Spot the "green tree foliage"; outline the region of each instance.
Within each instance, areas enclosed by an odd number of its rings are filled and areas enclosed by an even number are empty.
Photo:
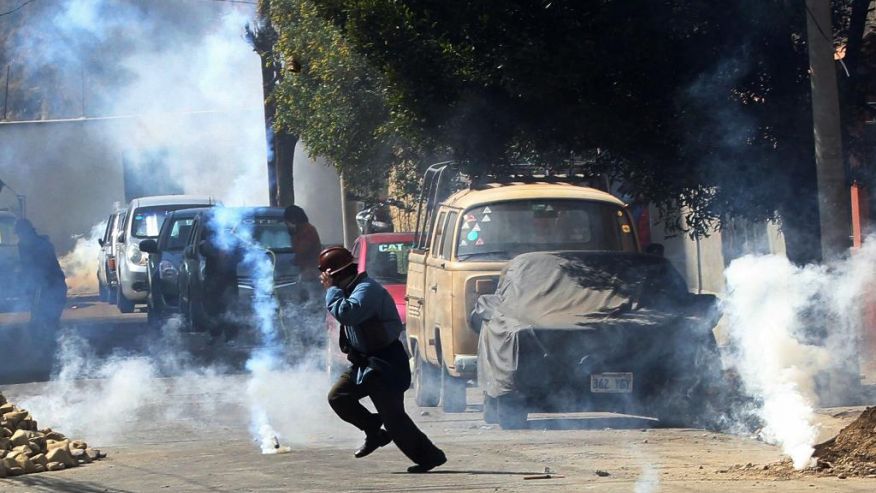
[[[347,147],[373,150],[387,144],[394,151],[390,158],[449,155],[475,174],[522,161],[550,164],[563,162],[572,155],[589,157],[593,171],[609,173],[667,211],[685,210],[686,217],[670,217],[678,227],[702,236],[726,218],[773,219],[782,213],[787,234],[798,235],[798,244],[818,245],[812,236],[817,230],[810,96],[804,3],[775,0],[727,2],[676,0],[522,0],[451,2],[436,0],[287,0],[285,4],[298,15],[284,18],[290,38],[299,39],[291,52],[303,58],[300,86],[309,88],[295,124],[315,131],[306,140],[316,142],[341,164]],[[362,155],[355,155],[349,166],[367,165]],[[818,255],[812,250],[791,255],[800,259]]]
[[[394,161],[393,148],[398,139],[386,129],[389,113],[381,74],[366,62],[343,37],[341,30],[319,15],[314,2],[303,0],[274,0],[272,7],[273,22],[279,34],[277,49],[282,54],[285,73],[273,96],[278,109],[277,125],[299,136],[306,143],[311,153],[329,158],[338,168],[353,189],[363,195],[371,195],[385,183],[390,164]]]

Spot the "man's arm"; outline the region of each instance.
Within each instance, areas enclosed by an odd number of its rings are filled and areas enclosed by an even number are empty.
[[[368,302],[365,289],[361,286],[357,286],[349,297],[345,298],[343,292],[340,288],[334,286],[327,289],[326,296],[326,303],[327,309],[342,325],[358,325],[372,316],[375,311],[373,304]]]

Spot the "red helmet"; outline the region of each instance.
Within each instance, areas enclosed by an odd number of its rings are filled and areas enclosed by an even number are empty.
[[[319,270],[330,275],[334,275],[350,266],[355,264],[355,259],[350,251],[343,247],[337,246],[330,247],[322,251],[319,256]]]

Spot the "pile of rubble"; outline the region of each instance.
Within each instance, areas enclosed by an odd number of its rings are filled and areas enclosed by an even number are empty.
[[[853,476],[876,477],[876,407],[869,407],[854,422],[842,429],[837,436],[815,447],[814,457],[817,459],[816,468],[820,473],[842,476]]]
[[[5,397],[0,392],[0,478],[47,471],[55,471],[78,466],[105,457],[99,450],[89,448],[85,442],[69,439],[62,434],[48,429],[39,429],[37,423],[28,412],[6,401]]]

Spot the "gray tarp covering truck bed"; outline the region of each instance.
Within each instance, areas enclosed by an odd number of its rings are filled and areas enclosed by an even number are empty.
[[[714,298],[690,294],[681,276],[665,259],[650,255],[607,252],[526,253],[512,259],[503,271],[496,294],[480,297],[472,315],[474,327],[481,326],[478,353],[478,382],[492,398],[518,392],[533,398],[556,396],[559,389],[565,388],[577,397],[592,392],[590,376],[599,372],[623,372],[631,377],[635,394],[653,393],[655,388],[686,372],[689,377],[695,360],[703,347],[714,350],[714,338],[711,331],[716,321]],[[685,369],[676,372],[674,365]]]

